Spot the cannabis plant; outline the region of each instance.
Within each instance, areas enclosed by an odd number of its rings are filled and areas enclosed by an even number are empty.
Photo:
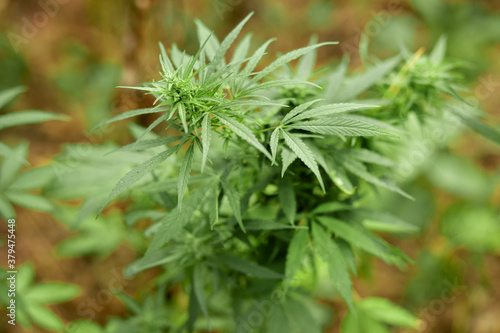
[[[157,118],[146,128],[134,127],[135,142],[117,149],[114,154],[135,154],[138,163],[117,182],[98,209],[100,214],[105,207],[118,199],[131,199],[125,215],[129,225],[146,218],[153,222],[143,233],[151,241],[142,256],[125,269],[126,276],[131,277],[149,268],[160,266],[162,270],[150,287],[155,296],[145,296],[142,305],[125,294],[119,295],[134,314],[131,318],[114,320],[107,328],[107,332],[151,332],[216,330],[226,332],[321,332],[330,319],[328,310],[313,301],[319,297],[329,299],[342,298],[349,310],[342,325],[345,332],[389,331],[388,326],[416,327],[418,320],[407,311],[382,298],[353,296],[352,275],[357,275],[359,260],[369,254],[400,268],[413,261],[401,251],[387,242],[377,232],[410,234],[419,229],[388,213],[364,207],[361,199],[378,188],[385,188],[413,201],[389,176],[398,167],[385,147],[397,146],[407,138],[400,121],[412,113],[420,115],[441,111],[445,102],[454,116],[485,136],[498,141],[498,132],[478,120],[475,113],[466,113],[470,108],[454,86],[453,68],[440,65],[443,53],[441,44],[430,57],[404,55],[367,64],[364,73],[348,75],[348,58],[336,65],[315,70],[316,52],[320,48],[326,52],[335,42],[318,43],[313,37],[308,46],[283,54],[264,67],[260,64],[272,39],[251,52],[251,35],[246,35],[236,45],[230,59],[226,55],[251,15],[245,18],[221,43],[200,21],[196,21],[200,49],[193,56],[181,51],[174,43],[169,52],[160,44],[161,79],[135,87],[155,97],[154,107],[124,112],[101,125],[146,114],[156,114]],[[452,105],[443,94],[454,96],[459,101]],[[103,177],[103,186],[110,185]],[[290,63],[298,58],[296,66]]]

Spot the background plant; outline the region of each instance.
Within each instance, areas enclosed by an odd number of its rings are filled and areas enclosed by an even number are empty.
[[[88,19],[80,26],[99,27],[100,36],[91,40],[83,40],[77,36],[69,43],[61,43],[54,39],[47,43],[50,47],[40,47],[46,41],[45,34],[55,29],[61,32],[61,19],[71,15],[71,11],[63,11],[44,28],[37,38],[30,41],[30,49],[24,50],[21,56],[9,51],[8,43],[2,46],[2,64],[7,82],[0,77],[0,82],[5,87],[22,84],[29,85],[30,89],[13,109],[30,108],[60,110],[70,113],[75,120],[67,125],[63,123],[50,122],[42,126],[30,126],[31,131],[25,137],[31,138],[30,161],[35,165],[43,165],[48,163],[54,148],[44,151],[40,147],[54,147],[57,142],[73,142],[90,141],[93,146],[100,141],[101,133],[106,133],[107,137],[120,143],[104,146],[100,149],[90,149],[88,144],[69,145],[53,168],[56,173],[56,181],[43,191],[45,197],[51,200],[55,199],[56,207],[64,200],[70,200],[71,205],[81,202],[79,198],[84,198],[85,203],[82,211],[64,209],[64,212],[57,213],[58,219],[65,225],[84,231],[77,239],[80,244],[92,244],[96,251],[87,251],[82,247],[75,246],[72,253],[85,256],[69,260],[66,258],[64,267],[70,267],[78,263],[79,276],[67,276],[60,271],[53,260],[40,261],[36,258],[50,257],[44,252],[46,240],[53,244],[62,238],[74,235],[53,221],[50,216],[31,213],[27,219],[23,210],[15,210],[30,228],[20,228],[21,238],[31,242],[22,246],[27,258],[31,246],[37,244],[37,252],[29,257],[36,261],[37,275],[52,281],[55,277],[84,285],[87,295],[79,301],[57,306],[57,313],[67,320],[86,317],[86,315],[77,313],[76,308],[88,297],[96,297],[94,290],[107,283],[106,276],[111,267],[119,267],[130,261],[131,253],[128,245],[124,244],[120,245],[121,239],[129,239],[134,243],[133,247],[141,253],[146,243],[144,236],[140,242],[132,240],[142,232],[129,232],[118,212],[126,207],[131,213],[126,215],[127,224],[136,221],[135,229],[142,229],[149,224],[146,220],[136,220],[141,216],[150,216],[155,221],[159,221],[161,212],[157,208],[159,204],[148,199],[149,194],[145,194],[149,180],[144,178],[139,184],[119,197],[132,199],[119,202],[111,208],[107,208],[100,218],[106,218],[108,214],[115,215],[113,231],[107,245],[97,240],[103,236],[98,230],[103,228],[92,222],[94,213],[122,175],[137,165],[165,149],[161,146],[154,150],[136,151],[129,155],[125,154],[121,162],[113,162],[114,156],[118,157],[119,153],[102,156],[108,151],[130,142],[125,122],[115,123],[113,132],[107,130],[85,137],[80,130],[84,126],[92,125],[112,110],[117,113],[140,107],[149,107],[156,97],[127,89],[116,90],[111,94],[99,94],[104,108],[88,107],[87,103],[92,104],[94,91],[99,91],[97,80],[105,87],[112,88],[98,77],[111,78],[104,70],[88,71],[88,79],[80,89],[74,89],[81,95],[83,90],[89,89],[90,93],[83,99],[78,100],[61,90],[70,91],[75,84],[82,81],[76,68],[88,68],[94,64],[120,64],[114,68],[122,67],[121,85],[134,85],[140,80],[149,81],[151,76],[162,79],[154,73],[161,69],[157,60],[157,40],[175,40],[181,49],[186,48],[190,54],[195,54],[198,46],[196,40],[197,26],[189,22],[194,13],[190,11],[190,5],[188,1],[184,7],[174,4],[168,5],[168,15],[153,15],[143,8],[137,11],[133,4],[121,4],[113,8],[114,12],[126,13],[125,8],[130,7],[130,12],[143,14],[117,15],[116,19],[110,19],[100,22],[99,17],[88,13],[98,13],[108,5],[88,4],[91,11],[81,10],[82,16]],[[468,247],[473,247],[474,239],[481,239],[478,228],[467,227],[467,221],[473,221],[474,216],[481,216],[481,224],[484,235],[491,235],[491,244],[494,244],[496,212],[494,208],[497,197],[493,188],[495,177],[495,146],[466,133],[462,121],[444,111],[444,122],[439,116],[441,111],[427,108],[425,103],[418,102],[417,110],[411,110],[403,107],[407,92],[412,93],[412,89],[401,89],[396,96],[401,103],[399,108],[391,104],[385,106],[380,99],[384,92],[393,83],[401,84],[401,80],[394,80],[399,74],[405,63],[413,57],[412,52],[422,45],[433,45],[433,39],[437,39],[443,33],[434,27],[429,36],[426,25],[422,23],[411,7],[404,4],[377,36],[369,35],[374,39],[370,46],[374,52],[364,59],[365,68],[370,69],[380,62],[373,54],[388,56],[383,49],[388,45],[392,47],[392,53],[399,50],[398,37],[403,31],[411,32],[403,39],[411,51],[402,52],[404,61],[394,59],[395,71],[388,70],[384,80],[375,79],[377,86],[370,88],[370,92],[362,94],[364,104],[383,105],[378,108],[359,110],[349,115],[362,114],[371,118],[380,116],[382,121],[393,120],[392,127],[403,128],[403,132],[394,132],[400,139],[385,136],[369,139],[379,154],[394,158],[396,165],[394,169],[377,168],[367,164],[367,169],[375,175],[380,176],[387,172],[405,192],[419,200],[411,201],[397,193],[378,187],[376,195],[363,184],[364,194],[359,203],[362,207],[373,207],[377,210],[385,210],[416,226],[420,226],[422,231],[413,232],[413,236],[398,233],[395,238],[387,233],[380,234],[392,244],[400,244],[409,256],[416,259],[417,263],[404,273],[397,273],[398,269],[391,270],[389,266],[381,265],[378,260],[373,260],[371,256],[355,249],[358,262],[358,278],[354,280],[356,290],[364,297],[377,295],[390,298],[395,303],[402,304],[420,317],[429,330],[444,331],[456,331],[472,325],[473,330],[481,332],[481,327],[492,321],[487,320],[488,313],[494,310],[494,305],[487,308],[483,307],[488,298],[477,298],[478,295],[494,288],[495,280],[490,273],[494,268],[495,246],[488,246],[478,252],[477,247],[471,252]],[[362,26],[369,15],[365,8],[376,8],[382,19],[387,5],[383,3],[356,8],[356,4],[329,3],[327,11],[320,1],[310,4],[311,10],[320,8],[321,13],[330,13],[329,25],[324,24],[312,29],[307,24],[307,16],[298,15],[289,8],[282,8],[278,10],[276,2],[271,1],[264,4],[257,1],[251,8],[257,10],[258,18],[250,20],[245,30],[254,32],[251,45],[262,43],[270,36],[278,36],[278,42],[269,44],[270,54],[263,58],[263,64],[257,65],[256,70],[264,68],[271,60],[276,52],[307,44],[310,32],[319,33],[319,40],[339,40],[344,43],[352,40],[351,35],[359,32],[351,27]],[[277,89],[263,95],[272,99],[296,97],[299,102],[293,104],[301,104],[310,100],[323,98],[324,90],[318,89],[311,85],[292,85],[282,92]],[[495,68],[490,66],[490,72],[480,74],[479,85],[475,87],[471,85],[470,74],[466,77],[465,85],[469,86],[489,112],[494,112],[495,95],[478,94],[496,88],[488,83],[495,83]],[[209,26],[217,31],[228,31],[226,27],[235,26],[237,21],[229,23],[230,17],[244,17],[249,9],[244,2],[232,8],[233,12],[222,21],[209,15],[203,15],[203,21],[210,22]],[[134,286],[137,281],[148,281],[156,275],[159,270],[153,269],[138,274],[126,285],[127,293],[135,295],[140,302],[144,293],[149,293],[151,289],[146,283],[137,282],[141,287]],[[446,281],[457,281],[458,276],[459,296],[451,303],[446,303],[442,314],[436,315],[432,310],[442,291],[449,290]],[[481,55],[470,68],[465,68],[466,72],[478,74],[472,67],[486,66],[487,58],[492,62],[494,52],[492,48],[486,49],[487,44],[483,44],[481,48],[466,48],[471,51]],[[290,304],[279,307],[275,314],[278,318],[292,314],[303,304],[310,309],[311,301],[295,296],[295,301],[287,300]],[[94,312],[102,326],[111,312],[124,317],[124,308],[120,308],[116,300],[110,303],[100,304],[106,310]],[[171,156],[167,162],[161,165],[161,169],[168,168],[167,177],[176,177],[184,152],[183,148],[177,157]],[[341,48],[333,46],[321,49],[318,55],[319,64],[324,63],[326,59],[339,58]],[[458,201],[458,205],[450,207],[450,212],[464,205],[472,214],[463,213],[464,218],[458,224],[454,214],[447,214],[441,218],[442,213],[450,203]],[[306,285],[313,287],[316,283],[308,279],[307,268],[304,273],[298,272],[290,288],[293,292],[298,284],[304,289]],[[333,312],[324,308],[324,311],[313,311],[314,321],[301,317],[303,322],[313,323],[328,322],[328,316]],[[10,129],[2,133],[2,137],[7,138],[9,146],[17,142],[25,127],[18,129]],[[266,313],[258,304],[254,306],[241,319],[257,320]],[[445,54],[461,58],[460,51],[467,49],[456,45],[457,38],[450,38],[448,31],[448,43],[454,51],[445,50]],[[311,249],[316,267],[323,267],[318,282],[329,278],[326,265],[322,264],[317,252]],[[320,303],[334,309],[333,313],[341,314],[345,306],[340,303],[337,296],[330,301]],[[452,326],[446,318],[452,318],[459,308],[466,305],[474,310],[456,320]],[[324,87],[327,86],[322,78],[328,78],[327,70],[316,72],[308,79]],[[295,71],[284,67],[275,74],[281,79],[297,79]],[[175,304],[169,304],[170,312],[174,318],[179,318],[175,311],[184,309],[185,300],[181,296]],[[156,119],[156,115],[141,115],[136,121],[146,128]],[[143,46],[132,53],[122,48],[122,39],[127,45],[138,41]],[[37,230],[38,215],[43,217],[44,232],[38,232],[39,237],[35,239],[28,236]],[[193,178],[198,176],[201,152],[198,148],[193,165]],[[351,88],[356,88],[355,79],[364,69],[358,69],[353,75],[347,74],[342,86],[354,79]],[[171,181],[157,186],[172,188],[172,197],[176,198],[177,178]],[[168,289],[169,301],[175,295],[183,295],[174,284]],[[442,123],[453,124],[453,130],[446,126],[446,137],[435,138],[435,133],[443,132]],[[162,26],[166,21],[169,29],[156,29],[144,34],[148,26]],[[474,11],[474,15],[480,20],[487,15],[494,17],[493,13]],[[350,71],[360,65],[354,53],[350,63]],[[456,62],[455,68],[448,71],[454,75],[465,70]],[[87,330],[91,329],[97,330],[96,325],[88,322],[79,322]],[[318,296],[331,295],[335,293],[330,287],[319,292]],[[447,6],[458,13],[469,4]],[[56,86],[56,79],[60,75],[72,79]],[[191,189],[196,189],[197,183],[189,182],[185,198],[189,197]],[[22,6],[8,6],[9,18],[16,17],[16,12],[11,10]],[[270,129],[262,139],[263,145],[272,153],[265,140],[269,140]],[[386,276],[405,282],[399,284],[387,283]],[[165,134],[159,126],[161,135],[180,135],[170,128]],[[154,13],[160,13],[166,8],[160,5],[154,4]],[[330,179],[318,165],[325,184],[330,183]],[[65,175],[81,176],[85,175],[87,181],[72,179]],[[308,13],[309,4],[301,4],[300,13]],[[363,220],[362,225],[376,228],[378,224]],[[141,316],[131,316],[130,323],[141,322]],[[124,22],[135,22],[132,29],[125,28]],[[49,59],[53,59],[52,51],[56,52],[58,61],[51,63]],[[464,33],[460,33],[458,40],[468,41]],[[360,74],[356,84],[367,82]],[[84,117],[84,108],[94,112],[91,120],[88,111]],[[427,52],[418,51],[419,57],[426,58]],[[418,33],[412,32],[416,21],[419,28]],[[454,236],[449,230],[464,230]],[[278,100],[277,103],[288,104],[291,100]],[[77,67],[70,60],[81,59]],[[349,98],[342,102],[361,103]],[[66,185],[58,187],[58,183],[62,178]],[[336,99],[325,102],[329,104],[342,101]],[[334,325],[338,327],[339,319],[333,318]],[[247,127],[254,129],[258,128],[251,122]],[[210,151],[210,157],[217,156],[216,151]],[[481,300],[473,304],[467,301],[471,299]],[[226,201],[227,215],[232,214]],[[37,60],[35,65],[33,55],[36,49]],[[307,264],[313,261],[305,261],[304,267],[314,267]],[[294,24],[290,25],[289,17],[294,17]],[[279,148],[286,145],[282,137]],[[281,154],[277,154],[277,163],[281,162]],[[200,324],[207,325],[201,315]],[[356,178],[345,169],[349,178]],[[229,181],[236,185],[238,181],[233,178]],[[212,148],[218,145],[217,141],[212,141]],[[315,182],[314,174],[308,173],[311,179]],[[88,173],[92,168],[101,172]],[[477,274],[481,274],[481,283],[476,278]],[[396,112],[401,119],[392,118]],[[464,282],[468,287],[464,290],[461,286]],[[88,124],[83,121],[88,114]],[[471,260],[475,260],[473,265],[467,265]],[[406,291],[404,285],[411,281]],[[421,100],[425,101],[425,94],[421,95]],[[472,176],[465,179],[463,173]],[[103,185],[103,190],[99,192],[99,185]],[[446,102],[438,99],[433,99],[440,103]],[[293,163],[288,171],[295,169]],[[454,84],[460,81],[453,77]],[[269,187],[270,194],[276,191]],[[309,142],[313,141],[308,138],[302,141]],[[320,101],[311,107],[324,103]],[[294,164],[301,164],[298,158]],[[460,183],[464,185],[458,187],[454,184]],[[335,98],[341,98],[345,94],[341,94]],[[440,186],[445,191],[437,191]],[[277,16],[269,13],[282,13]],[[211,167],[210,159],[206,166]],[[233,226],[237,229],[238,225],[234,222]],[[175,201],[169,205],[175,207]],[[449,64],[449,57],[444,58]],[[384,113],[377,113],[384,108]],[[211,321],[215,320],[212,312]],[[276,196],[266,195],[272,199]],[[151,323],[160,322],[153,319]],[[475,104],[470,98],[468,102]],[[185,290],[189,293],[189,285]],[[418,117],[413,116],[418,111]],[[383,287],[391,285],[390,289]],[[465,10],[468,14],[473,11]],[[199,15],[198,8],[195,15]],[[442,220],[443,226],[439,230]],[[90,232],[90,225],[94,231]],[[475,318],[482,318],[479,322]],[[230,61],[231,56],[225,60]],[[468,95],[461,93],[462,97]]]

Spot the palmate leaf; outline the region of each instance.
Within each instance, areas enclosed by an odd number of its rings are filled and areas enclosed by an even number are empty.
[[[177,149],[175,146],[155,156],[139,165],[129,172],[119,181],[111,192],[102,204],[98,212],[98,216],[109,202],[128,189],[147,174],[152,171],[158,166],[162,163],[174,153]]]
[[[28,110],[26,111],[22,111],[5,114],[0,116],[0,130],[11,127],[23,125],[32,124],[43,122],[51,120],[67,120],[70,118],[64,115],[55,113],[36,110]]]
[[[316,161],[311,151],[307,145],[298,137],[286,131],[283,131],[283,135],[286,143],[290,148],[303,163],[314,173],[318,180],[323,190],[325,190],[323,181]]]
[[[337,117],[330,117],[328,118],[321,118],[317,120],[312,120],[294,124],[288,127],[294,129],[299,129],[319,134],[343,136],[372,136],[387,135],[383,130],[369,123],[359,120],[349,118]]]
[[[319,255],[328,265],[328,269],[330,277],[333,281],[339,293],[346,303],[351,311],[355,311],[354,307],[353,298],[352,281],[348,269],[348,267],[337,244],[326,232],[321,225],[315,224],[312,227],[312,236],[314,249]]]
[[[271,155],[264,147],[259,141],[250,129],[244,125],[229,117],[220,113],[213,113],[214,116],[218,118],[221,122],[229,127],[234,133],[253,146],[263,153],[267,157],[272,161],[273,159]]]

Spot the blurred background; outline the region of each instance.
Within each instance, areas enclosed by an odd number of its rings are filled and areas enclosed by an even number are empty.
[[[198,46],[193,18],[199,18],[221,38],[251,11],[256,13],[243,30],[253,33],[253,46],[273,37],[278,39],[270,46],[270,55],[307,45],[311,34],[317,35],[320,41],[339,41],[340,45],[319,50],[319,63],[337,61],[346,54],[351,58],[351,71],[360,66],[358,43],[364,34],[370,42],[370,52],[381,58],[397,54],[403,44],[413,52],[422,47],[429,50],[442,34],[448,37],[447,57],[461,62],[465,84],[480,102],[480,107],[490,115],[489,124],[500,124],[500,1],[476,0],[309,0],[212,0],[106,0],[0,0],[0,91],[17,86],[25,86],[27,90],[1,112],[36,109],[50,111],[70,116],[70,120],[15,127],[0,132],[1,141],[11,146],[23,141],[29,141],[28,168],[47,165],[69,143],[85,143],[92,146],[111,139],[125,145],[131,141],[125,124],[117,124],[112,131],[89,135],[88,129],[111,116],[127,110],[151,106],[153,101],[142,93],[115,87],[136,85],[159,77],[158,41],[168,45],[174,43],[192,53]],[[417,174],[404,184],[406,190],[419,199],[412,203],[382,191],[378,200],[382,200],[384,208],[422,227],[422,233],[409,237],[389,237],[388,241],[402,248],[416,263],[402,270],[367,257],[354,287],[361,296],[385,297],[408,308],[422,319],[421,332],[464,332],[487,333],[500,332],[500,181],[500,149],[473,133],[464,132],[455,137],[448,151],[430,155]],[[112,316],[126,316],[129,312],[117,298],[111,298],[92,304],[102,290],[117,288],[133,295],[155,272],[146,272],[129,281],[123,278],[122,271],[137,255],[126,236],[108,237],[109,227],[89,227],[90,236],[82,240],[68,227],[71,223],[49,214],[17,207],[17,262],[31,262],[36,272],[35,282],[60,281],[81,286],[80,296],[72,301],[49,307],[65,322],[81,319],[92,319],[103,324]],[[25,332],[20,328],[5,324],[1,313],[0,332]],[[327,332],[339,332],[339,324],[336,319]],[[0,230],[3,239],[7,232],[6,223],[1,223]],[[152,120],[146,116],[138,120],[141,125],[147,124]],[[343,309],[340,303],[330,305],[334,311]],[[35,326],[31,332],[48,332]],[[112,227],[124,231],[119,221]],[[3,255],[0,264],[6,265]]]

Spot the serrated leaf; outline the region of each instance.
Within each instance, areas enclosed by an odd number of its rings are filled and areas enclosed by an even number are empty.
[[[377,64],[371,68],[353,78],[347,82],[343,89],[339,92],[337,100],[341,102],[345,101],[352,100],[359,95],[368,89],[376,83],[381,81],[383,77],[396,67],[401,61],[401,57],[399,55],[381,62]]]
[[[297,66],[296,77],[301,80],[305,80],[309,79],[312,75],[316,61],[317,54],[316,49],[314,49],[307,53],[299,59]],[[310,40],[309,45],[313,45],[317,43],[317,36],[311,36]]]
[[[35,324],[43,328],[54,331],[59,332],[64,330],[65,326],[59,317],[51,311],[41,305],[34,303],[29,303],[29,305],[24,307],[30,318]]]
[[[123,146],[115,150],[110,152],[110,153],[122,151],[133,151],[146,150],[148,149],[166,145],[177,141],[181,140],[181,136],[170,136],[168,137],[162,137],[154,139],[137,141],[133,143]]]
[[[279,127],[272,132],[270,140],[270,145],[272,157],[272,163],[273,165],[276,161],[276,157],[278,145],[278,140],[279,142],[281,128]]]
[[[175,71],[171,62],[168,56],[164,46],[162,43],[159,43],[160,51],[160,63],[165,74],[174,75]]]
[[[291,180],[281,179],[279,183],[278,194],[280,205],[289,223],[293,225],[294,223],[297,207],[294,189],[290,181]]]
[[[191,144],[187,150],[183,160],[179,171],[178,186],[178,209],[181,210],[183,198],[190,178],[194,154],[194,144]]]
[[[182,103],[178,103],[176,109],[178,110],[178,114],[182,124],[184,131],[184,133],[189,133],[188,128],[188,126],[186,120],[186,115],[184,107]]]
[[[217,49],[211,62],[208,70],[210,74],[214,70],[218,68],[220,63],[223,63],[223,60],[227,51],[233,43],[239,34],[241,30],[245,24],[250,18],[254,14],[251,12],[228,34]]]
[[[356,111],[358,110],[374,108],[379,107],[376,105],[359,104],[349,103],[338,103],[334,104],[330,104],[317,107],[306,111],[299,114],[294,118],[293,117],[292,122],[296,122],[303,119],[312,118],[324,117],[352,111]]]
[[[342,256],[342,254],[337,244],[325,231],[322,226],[315,224],[312,227],[312,236],[314,249],[325,262],[327,262],[329,274],[339,293],[346,303],[351,311],[354,311],[352,283],[348,268]]]
[[[429,56],[429,59],[436,65],[441,63],[444,59],[446,53],[446,49],[447,39],[445,35],[442,35],[438,40]]]
[[[15,204],[29,209],[42,211],[49,212],[53,210],[55,206],[53,205],[51,201],[44,197],[30,193],[13,191],[8,191],[4,193],[9,200],[11,202]]]
[[[257,108],[261,108],[264,106],[276,106],[285,107],[286,105],[268,101],[262,100],[246,99],[242,99],[244,100],[239,100],[231,101],[231,102],[218,105],[212,108],[214,111],[222,109],[229,110],[239,107],[244,106],[248,106]]]
[[[410,262],[411,260],[400,250],[390,245],[380,238],[359,227],[354,226],[348,223],[329,217],[324,216],[320,216],[316,218],[326,227],[336,235],[349,243],[366,251],[378,257],[388,264],[393,264],[397,266],[402,266],[404,262]]]
[[[238,66],[233,70],[237,73],[239,71],[241,65],[241,61],[242,61],[247,57],[250,47],[251,39],[252,35],[251,34],[247,34],[238,44],[234,51],[230,64],[238,64]]]
[[[198,263],[194,266],[193,275],[193,284],[194,294],[203,313],[206,319],[209,330],[211,332],[210,324],[210,320],[207,307],[207,300],[206,300],[204,284],[203,279],[202,264]]]
[[[281,279],[283,276],[280,274],[263,266],[261,266],[253,262],[243,259],[242,258],[224,253],[217,255],[217,258],[227,265],[229,267],[234,270],[247,275],[258,278],[267,279]]]
[[[218,186],[214,186],[212,190],[211,189],[212,193],[209,199],[209,219],[210,219],[209,223],[212,229],[213,229],[216,224],[218,223],[219,217],[219,193]]]
[[[241,73],[245,75],[249,75],[255,68],[262,58],[269,44],[275,40],[274,38],[268,40],[258,48],[250,58],[247,64]]]
[[[301,139],[294,135],[288,132],[283,131],[283,135],[287,144],[290,148],[305,165],[314,173],[318,180],[323,190],[324,190],[324,186],[322,178],[318,168],[318,166],[311,151],[307,146]]]
[[[6,220],[10,219],[15,217],[15,212],[13,207],[4,195],[0,194],[0,214],[3,219]]]
[[[497,130],[491,127],[479,119],[468,115],[463,111],[456,106],[454,106],[448,109],[455,115],[458,116],[463,123],[468,127],[477,133],[490,140],[500,145],[500,131]]]
[[[401,233],[414,233],[419,231],[419,228],[416,226],[408,223],[393,215],[389,213],[368,209],[356,209],[354,213],[356,217],[360,219],[364,227],[369,230],[382,232]]]
[[[307,227],[295,226],[282,223],[273,221],[274,220],[246,220],[245,223],[245,228],[248,230],[271,230],[294,229],[307,229]]]
[[[282,87],[288,85],[310,85],[319,88],[321,87],[313,83],[306,81],[298,80],[284,79],[282,80],[274,80],[261,83],[249,88],[244,90],[239,96],[242,97],[258,91],[264,90],[276,87]]]
[[[297,155],[291,151],[285,148],[282,151],[282,170],[281,177],[283,177],[288,167],[297,159]]]
[[[51,182],[55,176],[54,171],[49,165],[45,167],[41,167],[30,169],[21,173],[9,186],[9,190],[17,190],[15,191],[24,190],[29,190],[41,188]]]
[[[9,151],[8,155],[4,158],[0,164],[0,188],[4,189],[9,186],[23,166],[29,164],[26,159],[28,152],[28,143],[23,141],[16,146],[12,148],[9,147]]]
[[[330,76],[328,82],[324,91],[325,101],[328,103],[335,101],[339,91],[343,82],[348,69],[349,59],[347,56],[344,56],[340,63]]]
[[[312,212],[314,214],[318,214],[331,213],[346,210],[350,210],[354,208],[353,206],[339,202],[329,202],[318,205]]]
[[[348,151],[348,155],[362,162],[370,163],[389,167],[393,167],[397,164],[395,162],[371,150],[360,148],[358,149],[352,149]]]
[[[411,200],[416,200],[412,196],[402,190],[394,183],[387,179],[382,180],[382,179],[376,177],[367,171],[365,166],[361,163],[356,161],[350,160],[342,160],[341,162],[344,167],[350,172],[354,174],[368,182],[373,184],[379,186],[386,188],[403,196]]]
[[[243,232],[246,232],[245,227],[242,220],[241,214],[241,210],[240,197],[237,190],[234,187],[226,178],[221,178],[221,184],[225,194],[228,200],[234,215]]]
[[[124,292],[120,290],[115,289],[113,291],[123,303],[132,313],[137,315],[140,314],[141,310],[141,306],[139,302],[129,295]]]
[[[358,120],[340,117],[332,117],[330,118],[323,118],[316,120],[312,120],[294,124],[288,127],[291,128],[305,130],[314,133],[329,135],[346,136],[377,136],[386,134],[379,128],[371,124]]]
[[[244,125],[231,118],[219,113],[214,113],[214,116],[218,118],[222,123],[226,125],[236,134],[244,140],[249,143],[263,153],[267,157],[272,161],[272,157],[269,153],[259,141],[250,129]]]
[[[201,172],[203,173],[206,163],[208,156],[211,139],[211,118],[209,114],[207,113],[204,117],[202,123],[201,136],[203,148],[202,157],[201,168]]]
[[[159,107],[158,105],[158,107],[139,109],[125,112],[118,115],[93,127],[89,132],[90,133],[103,126],[114,122],[126,119],[140,115],[147,114],[156,113],[164,111],[166,111],[171,108],[169,107]]]
[[[147,269],[171,263],[178,260],[178,255],[179,254],[175,253],[176,247],[168,247],[142,257],[128,265],[124,270],[124,276],[127,278],[131,278],[141,272]]]
[[[38,283],[30,287],[30,289],[25,293],[24,297],[31,302],[47,304],[52,304],[63,303],[68,301],[78,296],[80,292],[80,288],[79,286],[56,282],[45,282],[41,283]]]
[[[415,316],[405,309],[391,302],[390,300],[376,297],[363,298],[356,306],[368,316],[380,322],[391,325],[401,327],[417,328],[419,320]]]
[[[211,192],[210,190],[215,181],[211,180],[200,188],[190,193],[191,194],[185,198],[181,212],[176,207],[170,212],[159,222],[153,238],[146,252],[145,256],[149,256],[157,251],[170,240],[178,236],[183,226],[189,222],[194,214],[202,207],[208,197],[210,197]]]
[[[308,107],[317,102],[320,101],[319,99],[317,100],[315,100],[304,103],[296,107],[286,114],[286,115],[282,120],[280,123],[281,124],[285,124],[289,123],[292,118],[306,110]]]
[[[51,120],[67,120],[70,118],[65,115],[49,112],[34,110],[29,110],[25,111],[22,111],[5,114],[0,116],[0,130],[11,127],[23,125],[39,123]]]
[[[328,45],[335,45],[339,42],[326,42],[301,48],[291,51],[279,57],[269,65],[257,74],[251,81],[253,84],[271,73],[275,71],[284,65],[313,50],[320,47]]]
[[[212,31],[205,26],[199,19],[194,19],[195,23],[197,27],[197,34],[200,45],[209,37],[210,38],[205,47],[205,52],[209,61],[212,61],[215,55],[217,50],[220,46],[220,43],[216,36],[212,32]]]
[[[327,159],[324,165],[322,164],[325,171],[333,183],[343,192],[349,195],[354,194],[355,188],[352,184],[351,180],[340,165],[339,165],[331,159]]]
[[[14,87],[0,92],[0,109],[1,109],[14,99],[17,96],[26,91],[26,88],[22,86],[17,86],[19,87]]]
[[[339,238],[335,240],[338,246],[344,260],[347,264],[355,276],[356,274],[357,276],[357,266],[355,257],[354,252],[350,244],[345,241],[344,240]]]
[[[303,257],[306,252],[309,241],[309,235],[308,230],[298,230],[294,235],[289,245],[286,257],[285,274],[285,283],[287,287],[290,284],[301,265]]]
[[[100,207],[98,215],[101,213],[104,208],[109,202],[128,189],[147,174],[152,171],[169,157],[176,151],[175,147],[167,150],[153,157],[137,166],[123,177],[119,181],[105,200]]]

